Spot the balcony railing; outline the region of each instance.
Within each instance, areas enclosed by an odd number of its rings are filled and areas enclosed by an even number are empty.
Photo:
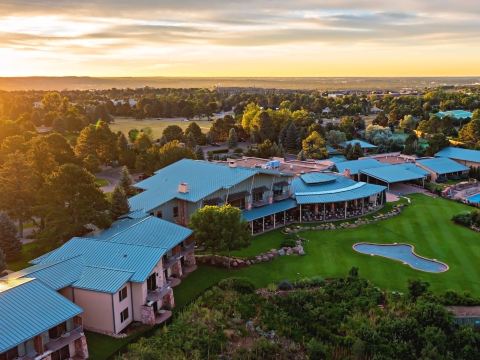
[[[274,198],[273,196],[274,201],[279,201],[284,200],[290,198],[290,195],[287,193],[284,194],[274,195]]]
[[[256,201],[253,201],[252,204],[253,207],[259,207],[269,204],[269,201],[267,200],[260,200]]]
[[[162,287],[160,287],[154,290],[148,290],[146,300],[149,301],[158,301],[160,300],[171,290],[170,281],[166,281],[168,282]]]
[[[49,342],[45,344],[45,349],[53,352],[58,350],[64,347],[74,341],[80,338],[83,334],[83,326],[79,326],[70,331],[65,333],[58,338],[50,340]]]

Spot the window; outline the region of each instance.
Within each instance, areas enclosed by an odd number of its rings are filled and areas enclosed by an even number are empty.
[[[52,353],[51,355],[51,359],[54,360],[65,360],[70,358],[70,356],[69,345],[67,345],[65,346],[59,350]]]
[[[176,205],[173,209],[173,217],[175,217],[175,218],[179,216],[179,209]]]
[[[159,218],[162,218],[163,216],[162,211],[157,211],[157,215],[155,215]]]
[[[123,310],[120,315],[121,323],[122,323],[128,319],[129,315],[128,308],[127,308]]]
[[[127,287],[125,286],[124,288],[120,290],[119,295],[119,300],[120,302],[126,298],[127,296]]]
[[[147,290],[152,291],[156,289],[157,288],[156,279],[156,275],[155,273],[151,275],[147,278]]]
[[[253,202],[259,202],[263,200],[263,192],[257,192],[253,193]]]
[[[56,339],[66,332],[66,323],[64,322],[60,324],[53,328],[49,329],[49,335],[50,339]]]

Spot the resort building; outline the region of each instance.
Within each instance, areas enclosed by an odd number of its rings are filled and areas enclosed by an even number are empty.
[[[19,277],[19,273],[14,273],[0,279],[0,360],[27,359],[37,359],[60,360],[73,358],[78,359],[88,359],[88,350],[85,336],[83,332],[82,315],[82,309],[40,281],[29,277]]]
[[[187,225],[192,214],[198,209],[206,205],[214,205],[229,204],[243,210],[248,210],[265,206],[270,206],[275,203],[287,200],[291,197],[291,183],[292,175],[272,169],[238,167],[234,164],[225,165],[218,163],[185,159],[177,162],[158,171],[151,177],[134,185],[134,186],[145,191],[129,199],[130,209],[134,211],[140,211],[185,226]]]
[[[431,181],[436,182],[444,182],[450,179],[456,180],[468,177],[469,172],[469,168],[462,164],[448,158],[430,158],[426,159],[420,159],[416,161],[416,165],[424,170],[428,171]]]
[[[475,168],[480,168],[480,151],[460,148],[454,147],[446,147],[435,154],[436,157],[447,158],[454,160],[470,168],[474,167]]]
[[[191,230],[163,220],[149,216],[141,219],[123,219],[114,224],[111,228],[90,238],[73,238],[60,247],[32,261],[35,266],[21,271],[42,281],[71,301],[81,307],[84,312],[84,320],[83,324],[86,329],[107,334],[118,334],[134,321],[151,325],[163,322],[171,316],[171,310],[175,305],[172,287],[178,285],[183,277],[195,269],[194,244],[191,238]],[[55,283],[50,279],[55,279],[55,274],[60,274]]]

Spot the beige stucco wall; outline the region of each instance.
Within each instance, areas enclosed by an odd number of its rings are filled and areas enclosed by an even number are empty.
[[[112,333],[115,332],[114,327],[112,301],[112,294],[91,291],[80,289],[73,289],[73,296],[72,300],[84,310],[83,317],[83,324],[86,329],[96,330],[102,332]],[[68,294],[69,288],[64,289]]]

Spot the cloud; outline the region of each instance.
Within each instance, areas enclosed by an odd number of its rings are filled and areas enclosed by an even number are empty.
[[[0,4],[0,47],[14,53],[25,52],[54,61],[59,56],[69,59],[79,56],[78,62],[87,62],[100,58],[117,59],[119,64],[125,61],[121,56],[128,56],[146,66],[163,68],[180,61],[175,54],[192,58],[191,63],[198,55],[198,61],[205,61],[208,55],[232,53],[231,57],[244,58],[248,51],[243,48],[259,49],[275,53],[285,47],[292,47],[334,51],[346,48],[367,47],[380,51],[387,49],[401,53],[400,49],[429,48],[461,45],[475,47],[480,37],[479,15],[480,11],[480,1],[458,0],[454,2],[445,0],[418,1],[414,0],[393,1],[381,0],[299,0],[295,1],[265,0],[261,1],[245,0],[238,2],[219,0],[139,0],[135,1],[119,0],[94,1],[48,0],[3,0]],[[160,60],[152,58],[160,55],[171,56]],[[305,49],[295,56],[307,56]]]

